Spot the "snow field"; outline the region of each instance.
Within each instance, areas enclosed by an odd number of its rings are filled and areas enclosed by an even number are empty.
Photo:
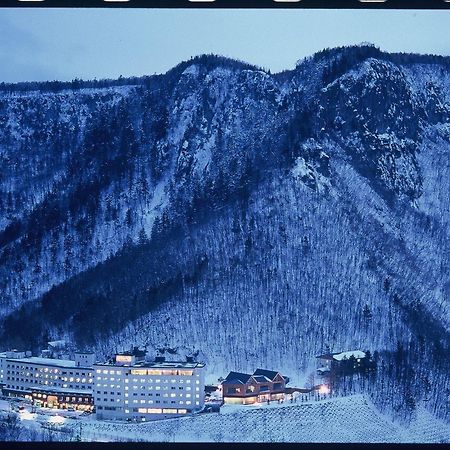
[[[417,443],[438,442],[450,442],[450,427],[434,418],[423,410],[419,410],[417,417],[407,428],[399,426],[377,411],[363,395],[355,395],[338,398],[302,404],[279,405],[266,407],[230,407],[224,406],[222,412],[136,424],[113,423],[92,421],[83,423],[83,440],[129,440],[175,442],[346,442],[394,443],[413,442]]]

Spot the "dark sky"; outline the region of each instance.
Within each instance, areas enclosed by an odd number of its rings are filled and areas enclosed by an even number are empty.
[[[371,42],[385,50],[450,55],[450,11],[324,10],[207,10],[95,9],[0,9],[0,81],[70,80],[76,77],[86,79],[163,73],[181,61],[202,53],[214,53],[236,58],[277,71],[294,67],[296,61],[326,47]]]

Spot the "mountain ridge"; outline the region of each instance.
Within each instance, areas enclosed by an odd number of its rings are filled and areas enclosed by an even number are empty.
[[[426,352],[432,352],[437,385],[446,385],[439,360],[450,348],[449,270],[448,207],[450,135],[450,57],[389,55],[370,45],[326,50],[300,62],[295,69],[275,74],[230,59],[205,55],[180,64],[164,75],[145,78],[139,85],[13,96],[0,94],[0,162],[5,169],[0,180],[0,285],[3,345],[37,346],[49,337],[64,337],[81,345],[92,345],[100,356],[136,341],[152,348],[178,348],[182,352],[198,352],[214,375],[232,367],[243,370],[255,363],[297,373],[306,370],[316,352],[359,347],[380,351],[395,351],[398,342],[407,345],[426,341]],[[28,325],[20,334],[14,333],[24,322]]]

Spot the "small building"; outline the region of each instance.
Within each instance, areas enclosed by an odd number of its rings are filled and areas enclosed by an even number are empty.
[[[316,356],[317,360],[317,375],[327,375],[333,370],[340,366],[344,361],[349,361],[354,358],[354,369],[358,368],[361,364],[361,360],[367,357],[366,352],[359,350],[352,350],[354,351],[349,351],[334,353],[330,353]]]
[[[279,372],[262,369],[257,369],[252,375],[238,372],[230,372],[226,378],[222,383],[223,399],[224,403],[233,404],[250,404],[272,400],[277,400],[283,398],[286,384],[286,377],[283,377]]]

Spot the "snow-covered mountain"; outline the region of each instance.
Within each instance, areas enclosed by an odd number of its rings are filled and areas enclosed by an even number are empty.
[[[92,345],[100,355],[136,343],[180,353],[197,353],[213,375],[265,366],[293,375],[305,369],[316,353],[349,349],[394,350],[398,344],[425,343],[422,362],[436,375],[436,384],[449,388],[442,361],[450,348],[450,235],[450,58],[384,53],[369,45],[325,50],[298,63],[296,69],[277,74],[222,57],[202,56],[182,63],[164,75],[126,81],[0,85],[0,289],[3,345],[39,345],[47,337],[67,337],[81,345]]]

